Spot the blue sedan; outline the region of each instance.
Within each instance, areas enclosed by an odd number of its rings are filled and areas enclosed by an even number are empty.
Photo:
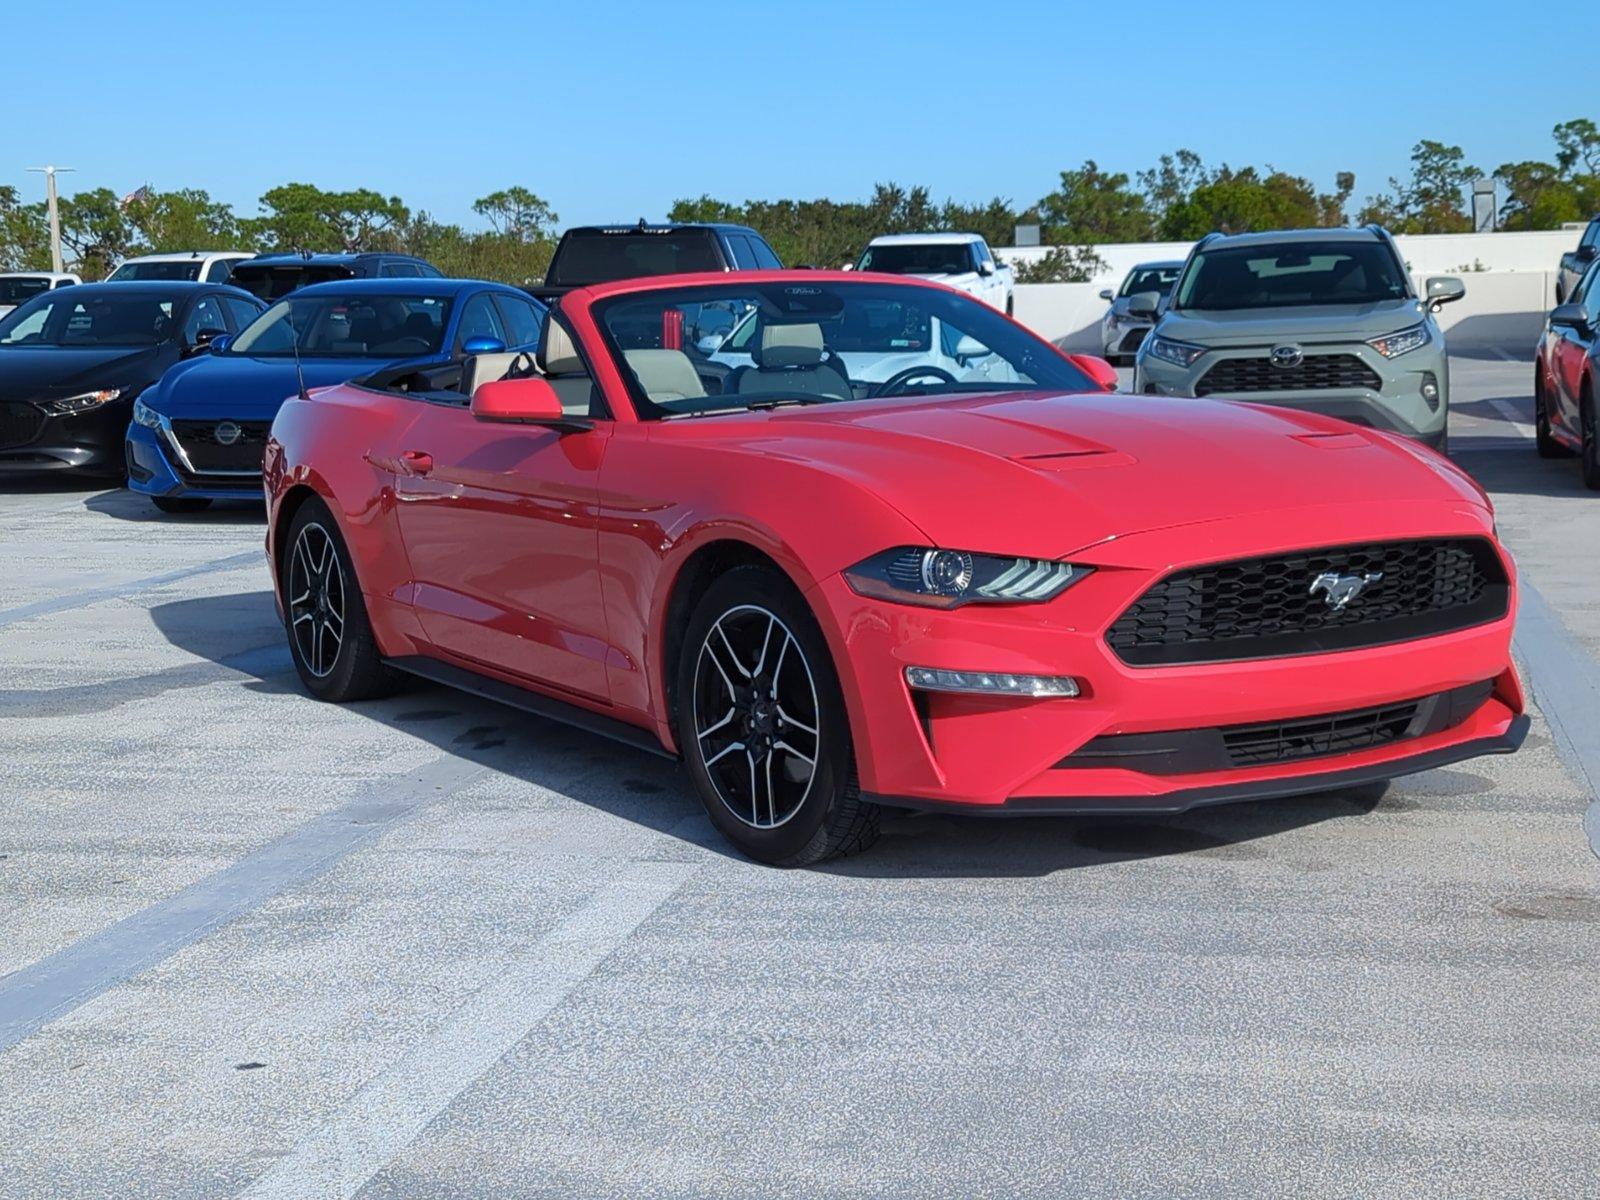
[[[502,285],[474,281],[415,279],[343,280],[304,288],[274,305],[233,338],[216,338],[209,353],[175,365],[136,402],[127,435],[129,488],[147,495],[164,512],[196,512],[218,499],[261,499],[262,454],[271,424],[281,404],[301,389],[331,385],[393,367],[415,367],[420,373],[447,370],[468,355],[535,348],[546,309],[524,292]]]

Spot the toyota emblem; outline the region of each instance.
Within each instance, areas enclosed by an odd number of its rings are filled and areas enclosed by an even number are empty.
[[[231,446],[238,442],[242,435],[243,431],[239,425],[231,421],[223,421],[216,426],[214,432],[215,439],[218,444],[224,446]]]
[[[1303,363],[1304,355],[1303,348],[1296,344],[1280,344],[1272,348],[1270,355],[1270,361],[1274,367],[1282,369],[1292,369]]]

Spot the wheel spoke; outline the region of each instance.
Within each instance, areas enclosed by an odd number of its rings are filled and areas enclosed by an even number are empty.
[[[777,618],[769,614],[768,624],[764,633],[759,655],[752,674],[759,676],[765,664],[773,631],[777,624]]]
[[[736,741],[731,743],[720,751],[710,758],[705,760],[705,766],[710,767],[733,752],[745,749],[745,744],[741,741]]]
[[[779,704],[777,708],[777,713],[786,726],[792,726],[799,729],[815,738],[818,733],[817,729],[804,723],[791,715]]]
[[[759,795],[756,772],[755,759],[752,753],[747,748],[746,755],[749,767],[752,824],[760,825],[759,806]]]
[[[769,749],[764,761],[764,771],[768,804],[768,825],[777,825],[776,806],[776,798],[773,786],[772,775],[772,765],[774,751]]]
[[[807,755],[793,746],[785,740],[780,739],[774,742],[773,750],[783,750],[814,768],[816,764],[815,757]]]
[[[751,672],[740,663],[736,652],[719,622],[716,628],[718,634],[724,646],[727,650],[732,664],[746,680],[751,678]]]
[[[725,715],[715,723],[707,728],[698,732],[698,739],[703,740],[719,730],[731,724],[736,718],[736,709],[730,706]]]
[[[314,621],[315,617],[315,612],[305,612],[295,617],[293,621],[293,625],[297,626],[306,621]]]

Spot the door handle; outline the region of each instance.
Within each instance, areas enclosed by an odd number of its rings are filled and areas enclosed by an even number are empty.
[[[407,450],[400,455],[402,465],[409,474],[418,475],[426,475],[433,469],[433,457],[425,451]]]

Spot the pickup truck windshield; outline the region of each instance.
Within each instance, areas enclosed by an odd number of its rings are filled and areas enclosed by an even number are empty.
[[[902,274],[925,275],[963,274],[974,270],[970,246],[966,243],[938,243],[932,244],[891,243],[875,246],[869,246],[858,263],[858,270]]]
[[[633,278],[723,270],[725,266],[716,244],[716,235],[710,230],[626,231],[582,230],[569,232],[561,241],[547,273],[546,284],[553,287],[575,287]]]
[[[1292,306],[1366,304],[1406,298],[1407,285],[1396,260],[1385,245],[1376,241],[1298,242],[1276,246],[1241,246],[1198,251],[1180,283],[1174,308],[1193,310],[1231,310]]]

